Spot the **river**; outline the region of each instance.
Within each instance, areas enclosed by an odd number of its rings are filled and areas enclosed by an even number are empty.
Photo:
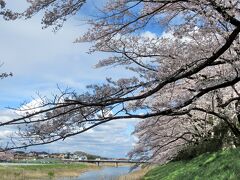
[[[98,170],[93,170],[83,173],[78,177],[74,178],[63,178],[60,180],[115,180],[119,177],[123,175],[129,174],[128,173],[131,167],[129,166],[120,166],[118,167],[103,167],[102,169]]]

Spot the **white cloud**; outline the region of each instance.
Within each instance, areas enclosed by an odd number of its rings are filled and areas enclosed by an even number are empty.
[[[14,110],[6,109],[2,109],[4,110],[0,110],[0,121],[1,123],[9,121],[17,117],[17,115]]]
[[[175,38],[172,31],[166,32],[164,31],[161,36],[161,37],[169,39],[175,39]]]
[[[145,32],[141,34],[142,37],[152,39],[156,39],[157,37],[157,35],[155,33],[148,31]]]
[[[4,130],[0,131],[0,136],[1,140],[2,138],[6,138],[6,137],[11,135],[14,131],[8,130]]]

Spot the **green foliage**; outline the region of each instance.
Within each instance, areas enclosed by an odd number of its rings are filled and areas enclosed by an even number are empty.
[[[55,172],[52,171],[48,172],[48,176],[51,178],[53,178],[55,174],[53,173]]]
[[[44,158],[46,159],[42,159],[30,160],[32,159],[26,160],[14,160],[10,162],[17,163],[26,163],[41,164],[60,164],[64,162],[63,160],[55,158]]]
[[[144,176],[143,180],[184,180],[217,180],[215,179],[221,180],[226,179],[236,180],[240,179],[240,149],[222,150],[215,153],[206,153],[199,156],[191,160],[179,161],[175,162],[171,162],[167,164],[159,166],[151,170]]]
[[[27,165],[20,166],[22,165],[18,166],[11,166],[18,169],[29,170],[37,171],[37,170],[41,171],[45,170],[49,170],[64,169],[74,169],[85,168],[88,166],[85,164],[72,163],[70,164],[51,164],[35,165],[31,165],[25,166]]]
[[[177,155],[173,160],[175,161],[184,160],[189,160],[196,157],[200,155],[208,152],[212,153],[222,149],[230,147],[234,144],[236,145],[236,144],[232,142],[236,142],[236,138],[231,132],[229,128],[226,124],[225,122],[221,121],[221,122],[213,127],[213,135],[210,134],[212,133],[208,133],[207,136],[206,136],[194,143],[190,144],[187,145],[180,150]],[[210,118],[209,119],[210,121],[214,121]]]
[[[205,139],[201,141],[197,144],[192,144],[188,145],[181,150],[173,160],[174,161],[185,160],[189,160],[198,156],[205,153],[210,152],[215,152],[221,149],[222,147],[222,141],[214,138],[215,139]]]

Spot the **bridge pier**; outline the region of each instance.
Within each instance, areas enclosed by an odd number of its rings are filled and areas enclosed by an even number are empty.
[[[98,162],[97,160],[97,166],[101,165],[100,164],[99,160]]]
[[[115,162],[115,167],[118,167],[118,162]]]

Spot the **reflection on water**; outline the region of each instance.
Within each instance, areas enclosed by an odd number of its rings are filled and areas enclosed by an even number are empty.
[[[94,170],[87,172],[84,173],[79,176],[80,177],[74,178],[64,178],[60,180],[63,180],[96,180],[116,180],[119,176],[124,175],[128,173],[130,169],[130,166],[121,166],[119,167],[105,167],[99,170]]]

